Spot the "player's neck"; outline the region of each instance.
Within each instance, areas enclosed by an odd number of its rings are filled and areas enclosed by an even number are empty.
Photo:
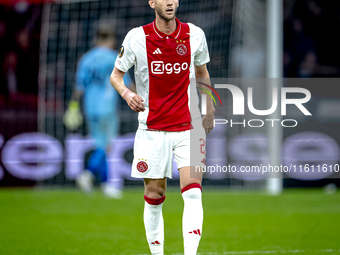
[[[177,27],[177,23],[175,18],[169,21],[167,21],[162,18],[158,15],[156,13],[156,26],[158,30],[165,34],[169,35],[176,31]]]
[[[102,42],[104,43],[98,43],[97,46],[99,47],[103,47],[111,49],[113,49],[113,47],[112,43],[106,43]]]

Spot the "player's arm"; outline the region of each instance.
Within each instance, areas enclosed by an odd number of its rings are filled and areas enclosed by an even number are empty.
[[[72,94],[71,99],[68,104],[68,107],[63,117],[63,122],[67,128],[67,129],[72,130],[74,130],[78,128],[82,125],[83,121],[83,117],[80,108],[80,104],[79,102],[84,93],[84,85],[83,87],[84,73],[85,73],[82,67],[82,61],[80,61],[77,68],[76,77],[76,84],[73,90]]]
[[[145,105],[144,107],[143,101],[144,101],[140,96],[133,92],[125,86],[123,78],[125,74],[126,73],[121,71],[116,67],[115,66],[110,77],[110,80],[111,84],[114,88],[122,97],[133,111],[140,112],[145,110]]]
[[[73,90],[72,94],[71,99],[72,100],[79,102],[80,99],[83,95],[83,90],[79,90],[76,86]]]
[[[85,88],[84,83],[85,78],[86,80],[87,69],[84,68],[84,55],[79,61],[76,72],[76,83],[72,92],[71,101],[79,102],[80,98],[83,96]]]
[[[206,64],[202,64],[204,65],[198,66],[195,65],[195,76],[196,74],[197,87],[204,88],[204,90],[199,90],[201,95],[202,94],[207,94],[206,90],[210,92],[212,92],[207,87],[199,83],[204,83],[208,85],[210,85],[210,78],[209,73],[206,67]],[[215,107],[214,109],[212,98],[209,96],[207,96],[207,112],[202,121],[203,122],[203,126],[205,130],[206,134],[210,133],[214,126],[214,119]]]

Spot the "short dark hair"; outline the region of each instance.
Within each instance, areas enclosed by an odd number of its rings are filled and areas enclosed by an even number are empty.
[[[100,24],[100,25],[97,31],[97,39],[100,40],[105,40],[115,38],[115,34],[113,28],[106,24]]]

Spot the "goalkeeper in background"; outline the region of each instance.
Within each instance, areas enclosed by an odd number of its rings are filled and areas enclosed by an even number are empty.
[[[122,198],[121,183],[108,181],[108,168],[106,156],[110,149],[111,139],[116,138],[119,133],[120,122],[119,119],[119,94],[110,86],[110,75],[115,63],[118,53],[114,48],[116,41],[114,31],[104,24],[99,27],[96,40],[96,46],[82,56],[78,64],[76,75],[76,88],[73,93],[72,99],[69,105],[69,109],[64,118],[65,125],[70,129],[78,128],[82,121],[79,117],[78,125],[73,123],[78,119],[74,114],[69,113],[79,110],[79,100],[82,95],[84,96],[84,109],[85,119],[91,136],[95,141],[95,149],[86,163],[87,169],[80,173],[76,179],[77,184],[81,190],[87,193],[91,192],[95,174],[100,174],[101,188],[104,194],[109,197],[118,198]],[[124,83],[134,90],[134,84],[128,73],[124,77]]]

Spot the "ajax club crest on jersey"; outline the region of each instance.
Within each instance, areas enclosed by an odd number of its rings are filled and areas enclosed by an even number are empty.
[[[187,48],[184,44],[180,44],[176,47],[176,51],[179,55],[184,56],[187,52]]]

